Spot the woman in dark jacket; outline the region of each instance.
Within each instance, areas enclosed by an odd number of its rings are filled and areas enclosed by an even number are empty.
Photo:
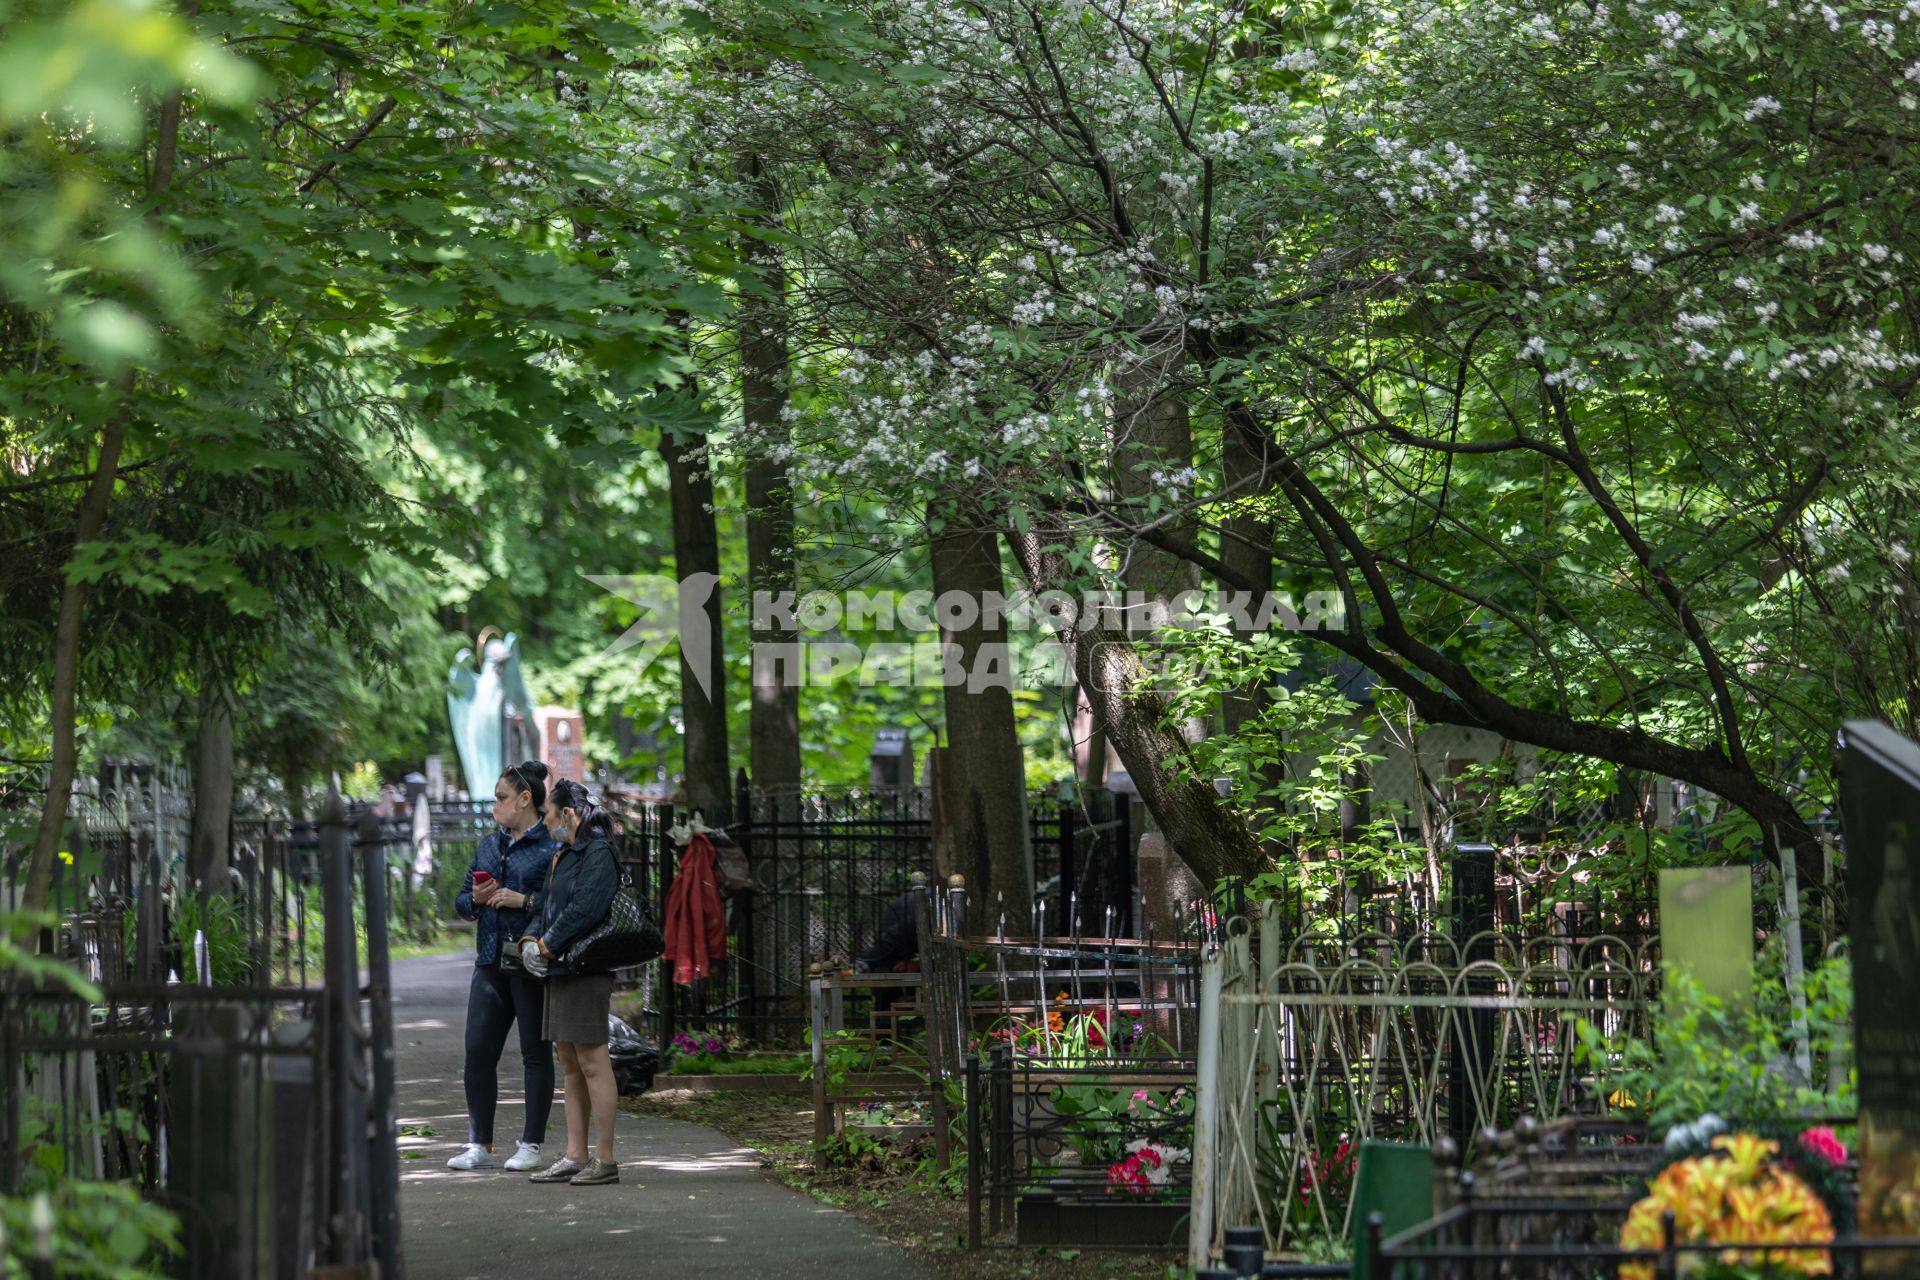
[[[606,920],[619,880],[618,858],[610,839],[611,818],[593,804],[583,784],[562,779],[549,796],[547,826],[565,843],[553,863],[537,919],[521,948],[527,966],[536,973],[546,969],[545,1034],[553,1043],[564,1078],[568,1147],[560,1160],[530,1178],[536,1182],[564,1182],[586,1186],[618,1183],[619,1176],[614,1157],[614,1122],[619,1094],[607,1047],[612,986],[611,973],[573,974],[550,968],[572,945]],[[590,1108],[595,1142],[592,1161],[586,1159]]]
[[[503,1164],[510,1171],[537,1170],[554,1091],[553,1055],[543,1033],[543,988],[537,979],[503,962],[503,951],[516,947],[538,905],[539,890],[559,845],[542,822],[548,770],[543,763],[531,761],[505,769],[496,783],[493,816],[499,828],[481,839],[455,907],[461,917],[476,921],[476,954],[466,1018],[464,1080],[469,1126],[466,1147],[447,1162],[451,1169],[472,1170],[496,1168],[493,1130],[498,1098],[498,1069],[509,1031],[518,1025],[525,1094],[525,1116],[516,1151]]]

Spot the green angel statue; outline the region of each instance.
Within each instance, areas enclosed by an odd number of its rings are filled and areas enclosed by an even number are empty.
[[[539,758],[541,746],[533,715],[533,704],[523,679],[516,635],[490,636],[490,627],[478,640],[482,656],[476,668],[473,648],[462,647],[449,670],[448,711],[455,743],[469,794],[478,799],[490,794],[492,784],[509,762]]]

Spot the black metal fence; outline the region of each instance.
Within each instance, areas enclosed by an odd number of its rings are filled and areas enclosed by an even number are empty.
[[[849,963],[876,934],[889,904],[934,872],[932,816],[928,795],[922,788],[847,788],[782,795],[755,790],[742,773],[727,834],[748,857],[753,890],[727,900],[728,959],[709,977],[685,986],[672,982],[664,961],[638,975],[645,1032],[665,1043],[682,1027],[734,1032],[759,1040],[797,1039],[808,1022],[807,981],[813,964]],[[1130,823],[1124,803],[1099,791],[1080,801],[1034,796],[1028,806],[1038,897],[1019,914],[1068,923],[1077,917],[1089,934],[1108,928],[1123,936],[1134,919]],[[680,853],[667,834],[684,815],[668,805],[636,804],[615,807],[621,825],[622,857],[637,887],[660,909],[670,893]]]
[[[318,959],[317,827],[260,822],[239,825],[233,846],[230,881],[222,891],[201,895],[184,883],[178,858],[168,858],[152,830],[89,830],[52,868],[49,910],[62,920],[61,947],[83,976],[96,983],[199,981],[193,940],[204,936],[221,985],[305,985]],[[0,874],[15,884],[23,877],[25,850],[0,862]]]
[[[190,1280],[251,1274],[304,1275],[309,1267],[379,1265],[381,1274],[400,1277],[393,1032],[389,963],[387,845],[375,825],[351,837],[342,808],[307,838],[297,829],[240,874],[251,889],[229,895],[173,891],[156,851],[135,841],[125,865],[102,870],[68,863],[65,903],[81,905],[60,923],[54,947],[94,985],[34,985],[18,972],[0,971],[0,1187],[11,1195],[91,1181],[124,1180],[180,1216],[183,1253],[171,1269]],[[319,908],[290,932],[277,902],[287,892]],[[309,970],[320,986],[285,978]],[[299,959],[279,944],[295,937]]]
[[[98,1003],[63,990],[6,990],[0,1035],[0,1068],[13,1086],[0,1127],[0,1179],[13,1194],[74,1181],[127,1181],[180,1218],[185,1276],[295,1275],[302,1250],[318,1229],[308,1209],[317,1194],[313,1157],[316,1066],[321,1062],[318,1008],[322,990],[114,984]]]
[[[1034,862],[1036,906],[1032,933],[1124,937],[1138,936],[1137,888],[1134,882],[1132,796],[1099,789],[1082,789],[1066,799],[1040,794],[1029,799],[1030,839]],[[1023,922],[1015,931],[1029,931]]]
[[[1028,1055],[1001,1043],[984,1060],[969,1058],[965,1075],[968,1151],[969,1247],[1005,1240],[1022,1245],[1058,1244],[1116,1248],[1169,1246],[1186,1220],[1191,1195],[1194,1060],[1154,1055],[1097,1060]]]
[[[1519,1280],[1586,1280],[1598,1276],[1619,1276],[1634,1280],[1667,1280],[1737,1258],[1740,1265],[1708,1274],[1783,1280],[1810,1275],[1912,1275],[1920,1260],[1920,1238],[1841,1235],[1825,1240],[1795,1239],[1789,1234],[1771,1234],[1740,1249],[1726,1244],[1675,1239],[1670,1231],[1657,1248],[1629,1249],[1619,1244],[1619,1229],[1632,1204],[1619,1198],[1578,1201],[1519,1199],[1457,1206],[1410,1230],[1386,1237],[1375,1213],[1367,1225],[1363,1245],[1370,1276],[1411,1280],[1460,1280],[1488,1274]],[[1556,1225],[1543,1233],[1545,1221]]]
[[[1408,938],[1435,933],[1463,936],[1491,933],[1517,939],[1551,935],[1576,940],[1607,936],[1638,945],[1658,937],[1658,898],[1656,873],[1623,876],[1611,868],[1599,875],[1607,860],[1557,846],[1511,844],[1500,846],[1466,846],[1449,852],[1441,870],[1448,893],[1436,902],[1422,877],[1398,880],[1335,868],[1323,876],[1328,882],[1324,896],[1308,892],[1300,879],[1268,893],[1282,903],[1281,923],[1291,936],[1309,934],[1349,943],[1368,937]],[[1756,926],[1766,927],[1772,919],[1769,909],[1756,906]],[[1480,850],[1480,876],[1474,875],[1468,850]]]
[[[1661,1280],[1698,1271],[1752,1277],[1910,1275],[1920,1268],[1920,1238],[1883,1235],[1865,1239],[1855,1233],[1851,1201],[1831,1205],[1825,1229],[1802,1218],[1798,1230],[1811,1226],[1827,1239],[1794,1238],[1795,1226],[1764,1211],[1735,1225],[1729,1238],[1715,1244],[1686,1237],[1699,1224],[1677,1222],[1671,1210],[1663,1214],[1655,1233],[1634,1232],[1634,1248],[1622,1243],[1623,1230],[1652,1173],[1662,1164],[1661,1148],[1642,1127],[1616,1121],[1572,1117],[1549,1125],[1527,1121],[1488,1146],[1470,1168],[1436,1169],[1434,1216],[1399,1228],[1388,1228],[1377,1210],[1356,1226],[1356,1250],[1371,1277],[1440,1280],[1496,1275],[1524,1280],[1583,1280],[1595,1276],[1618,1276],[1633,1280]],[[1446,1166],[1456,1161],[1459,1148],[1444,1143],[1437,1152]],[[1851,1118],[1827,1117],[1817,1122],[1848,1126]],[[1744,1230],[1749,1248],[1729,1249]]]

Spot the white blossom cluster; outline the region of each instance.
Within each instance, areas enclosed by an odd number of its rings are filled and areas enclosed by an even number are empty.
[[[1328,34],[1287,47],[1265,30],[1257,67],[1234,61],[1235,9],[1173,0],[1141,4],[893,1],[885,13],[912,61],[940,74],[868,109],[859,94],[782,63],[703,102],[698,87],[675,89],[699,117],[755,137],[804,137],[832,183],[826,204],[807,206],[800,295],[837,342],[801,363],[781,450],[820,479],[882,487],[988,483],[1112,440],[1125,350],[1249,329],[1312,346],[1319,327],[1350,323],[1331,301],[1292,308],[1289,295],[1350,300],[1354,315],[1427,297],[1489,321],[1479,358],[1492,369],[1504,359],[1570,397],[1600,397],[1655,382],[1703,398],[1795,396],[1793,412],[1828,419],[1888,412],[1890,389],[1915,366],[1908,341],[1887,325],[1908,275],[1908,232],[1865,201],[1827,206],[1806,185],[1834,177],[1803,145],[1816,80],[1844,75],[1864,118],[1891,129],[1920,75],[1920,4],[1739,0],[1715,10],[1664,0],[1422,0],[1399,10],[1364,4]],[[1235,375],[1264,386],[1295,375],[1284,354],[1255,354],[1234,365]],[[1196,479],[1169,465],[1144,473],[1167,492],[1192,495]],[[1205,49],[1220,71],[1204,81],[1190,73]],[[1110,226],[1116,199],[1128,231]]]

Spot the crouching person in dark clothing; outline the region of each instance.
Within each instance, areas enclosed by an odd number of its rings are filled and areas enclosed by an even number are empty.
[[[883,911],[879,927],[874,937],[855,959],[856,971],[862,973],[905,973],[918,971],[918,936],[915,909],[915,896],[921,890],[913,889],[901,894],[889,902]],[[875,1015],[889,1013],[898,998],[898,988],[877,987],[872,990]]]
[[[856,957],[855,968],[860,973],[907,972],[917,970],[918,942],[914,903],[916,890],[908,890],[890,901],[884,909],[879,928],[875,936]]]

